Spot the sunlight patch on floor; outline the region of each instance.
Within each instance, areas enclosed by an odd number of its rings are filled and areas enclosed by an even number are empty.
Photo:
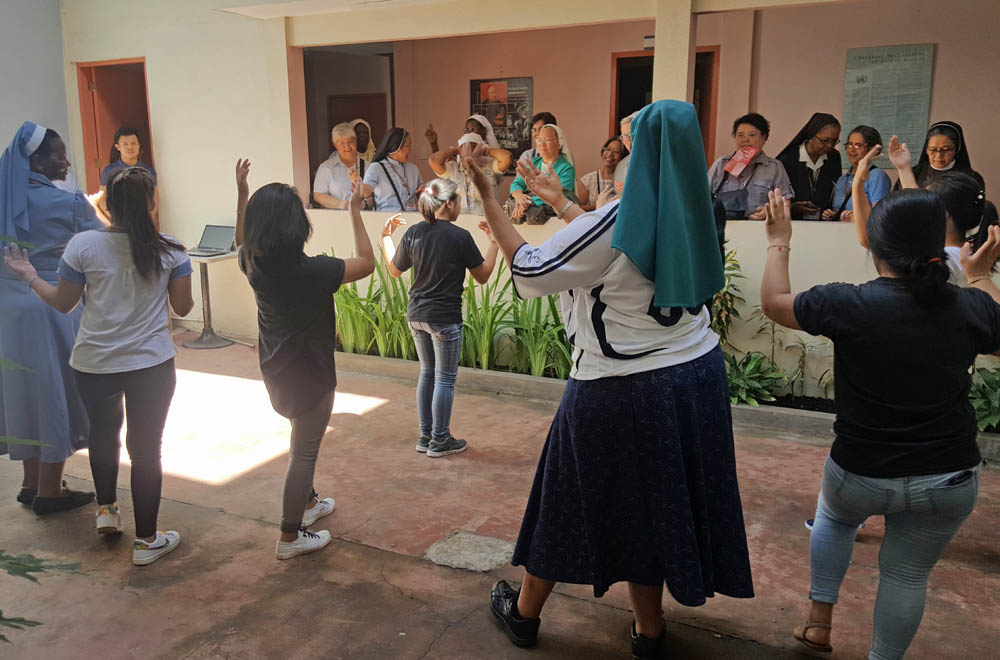
[[[273,411],[266,389],[260,380],[235,377],[178,369],[176,389],[165,428],[162,449],[162,466],[165,474],[213,485],[224,484],[288,452],[290,422]],[[335,398],[333,414],[364,415],[387,403],[387,399],[337,391]],[[121,436],[123,447],[121,459],[123,464],[130,463],[124,447],[125,435],[124,428]]]

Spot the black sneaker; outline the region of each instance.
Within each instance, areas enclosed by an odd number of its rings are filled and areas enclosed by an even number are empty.
[[[418,439],[416,447],[416,451],[420,453],[425,453],[428,451],[428,447],[431,441],[431,437],[427,435],[420,435]]]
[[[449,434],[444,440],[431,439],[426,454],[429,457],[435,458],[463,452],[467,449],[467,441],[455,438]]]
[[[94,492],[87,492],[75,491],[66,489],[59,497],[52,498],[39,496],[35,496],[31,505],[34,512],[38,515],[44,515],[68,510],[88,504],[96,498]]]
[[[641,635],[636,632],[635,621],[631,628],[631,640],[633,660],[657,660],[662,659],[665,645],[665,623],[659,636],[655,638],[651,638]]]
[[[541,618],[526,619],[520,618],[517,613],[516,603],[518,598],[519,592],[512,589],[506,581],[500,580],[493,586],[490,596],[490,608],[495,617],[501,622],[508,637],[512,643],[519,647],[527,647],[534,646],[537,642],[537,636]]]
[[[30,506],[35,498],[37,491],[34,489],[22,488],[16,498],[18,502],[26,506]]]

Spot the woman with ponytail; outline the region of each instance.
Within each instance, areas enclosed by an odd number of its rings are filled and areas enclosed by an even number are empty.
[[[836,438],[826,462],[810,544],[811,603],[806,623],[795,630],[793,636],[810,649],[829,652],[833,609],[850,562],[858,525],[870,516],[884,515],[886,531],[879,556],[880,577],[869,660],[902,659],[922,620],[929,574],[975,505],[980,477],[976,417],[969,402],[970,368],[978,355],[1000,353],[1000,291],[991,283],[990,272],[1000,254],[1000,227],[987,226],[985,240],[976,251],[966,242],[959,255],[970,288],[951,285],[946,257],[946,205],[938,194],[923,189],[892,192],[876,205],[866,223],[868,247],[880,277],[861,285],[827,284],[793,295],[788,272],[792,228],[789,205],[776,190],[771,192],[766,210],[767,255],[761,289],[764,314],[781,326],[831,338],[835,346],[837,416],[834,426]]]
[[[937,194],[945,205],[947,222],[945,245],[946,260],[951,273],[951,281],[956,284],[964,285],[967,279],[961,265],[960,256],[961,249],[966,242],[971,242],[974,248],[980,247],[988,237],[989,227],[1000,224],[996,206],[988,200],[978,180],[966,172],[954,171],[940,174],[925,185],[926,189]]]
[[[424,220],[406,231],[397,249],[392,240],[392,232],[406,221],[398,214],[386,220],[382,235],[382,250],[390,274],[396,278],[413,266],[414,272],[409,297],[407,317],[415,342],[421,368],[416,394],[419,423],[419,435],[415,450],[433,458],[464,452],[468,443],[451,435],[450,420],[462,341],[462,308],[461,301],[466,269],[480,285],[488,281],[495,267],[498,248],[485,222],[478,225],[492,241],[484,259],[470,233],[454,224],[461,212],[461,201],[457,184],[453,180],[437,178],[427,184],[419,197],[418,208]]]
[[[158,532],[157,521],[162,479],[160,448],[163,429],[176,382],[174,363],[176,351],[168,325],[168,299],[175,312],[183,317],[192,309],[191,264],[183,246],[175,239],[157,232],[152,217],[155,185],[148,171],[135,167],[122,170],[109,181],[106,194],[112,224],[106,229],[81,232],[70,240],[60,260],[58,286],[39,279],[25,253],[13,247],[5,250],[6,265],[27,281],[42,300],[63,313],[73,312],[86,292],[86,302],[70,361],[90,423],[89,455],[97,496],[96,528],[100,534],[123,532],[116,496],[120,449],[119,436],[126,415],[128,422],[126,445],[131,461],[131,488],[135,520],[134,565],[147,565],[177,547],[181,537],[176,531]]]

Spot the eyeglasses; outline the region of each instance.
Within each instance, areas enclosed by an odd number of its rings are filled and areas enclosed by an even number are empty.
[[[857,143],[849,142],[844,144],[846,149],[857,150],[868,149],[868,145],[865,143]]]
[[[926,152],[929,156],[940,155],[947,155],[955,152],[955,147],[947,147],[939,148],[927,147]]]
[[[833,147],[837,146],[840,142],[839,138],[821,138],[817,136],[813,136],[813,138],[821,142],[824,146],[829,147]]]
[[[753,139],[761,137],[761,133],[757,132],[751,133],[736,133],[734,136],[735,138],[740,140],[747,139]]]

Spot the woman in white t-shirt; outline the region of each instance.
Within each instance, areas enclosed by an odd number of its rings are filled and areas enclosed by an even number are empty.
[[[132,563],[146,566],[177,547],[181,537],[176,531],[158,532],[157,521],[162,479],[160,448],[163,429],[176,382],[174,363],[176,351],[168,325],[168,299],[175,312],[184,317],[193,307],[190,260],[180,242],[159,233],[153,224],[154,184],[150,175],[138,167],[123,170],[111,179],[106,190],[112,224],[106,229],[81,232],[70,239],[60,261],[57,287],[40,279],[25,252],[15,247],[5,248],[4,260],[42,300],[64,314],[73,311],[86,293],[86,304],[70,360],[91,425],[89,451],[98,504],[96,525],[100,534],[123,532],[116,496],[120,448],[119,436],[126,413],[128,421],[126,444],[131,461],[131,485],[136,531]]]

